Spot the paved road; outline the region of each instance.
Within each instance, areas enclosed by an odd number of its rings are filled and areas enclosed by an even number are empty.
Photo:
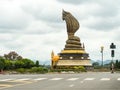
[[[98,73],[88,72],[90,73],[74,74],[48,74],[32,75],[0,75],[0,89],[3,90],[120,90],[120,75],[119,73],[115,73],[113,74],[106,72],[108,73],[102,72],[104,73]]]

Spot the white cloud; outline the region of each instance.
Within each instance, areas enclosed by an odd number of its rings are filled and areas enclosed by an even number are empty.
[[[77,0],[73,2],[73,0],[53,0],[49,2],[48,0],[0,0],[0,43],[1,41],[0,47],[1,49],[0,54],[2,55],[5,53],[7,53],[12,50],[12,51],[16,51],[16,52],[24,57],[30,58],[35,60],[46,61],[50,60],[51,51],[54,50],[56,54],[60,52],[63,48],[64,50],[65,42],[67,39],[66,25],[64,21],[62,21],[62,9],[66,9],[65,10],[70,12],[77,18],[80,23],[80,30],[77,31],[76,36],[80,37],[82,43],[84,42],[86,47],[86,51],[90,54],[90,58],[94,60],[96,60],[101,59],[100,48],[103,44],[104,48],[104,59],[111,59],[109,45],[113,42],[115,43],[117,47],[116,51],[116,55],[115,59],[119,59],[120,48],[118,47],[120,46],[119,41],[120,35],[119,37],[120,30],[119,32],[120,26],[120,19],[119,21],[120,16],[119,5],[119,1],[109,0],[81,0]]]
[[[10,1],[2,0],[0,4],[0,13],[1,11],[0,18],[0,28],[3,28],[1,29],[6,30],[6,28],[8,32],[15,29],[22,29],[26,27],[28,26],[26,25],[30,25],[29,24],[31,17],[27,14],[21,10],[19,3],[20,2]]]

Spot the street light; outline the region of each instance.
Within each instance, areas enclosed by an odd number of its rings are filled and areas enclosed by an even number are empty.
[[[101,55],[102,59],[101,57],[102,62],[101,66],[103,67],[103,54],[104,46],[101,46]]]

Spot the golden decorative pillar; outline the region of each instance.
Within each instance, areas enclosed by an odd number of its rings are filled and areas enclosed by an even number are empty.
[[[52,70],[55,65],[56,67],[56,64],[58,61],[60,57],[58,55],[54,55],[54,52],[52,50],[51,55],[51,68]]]

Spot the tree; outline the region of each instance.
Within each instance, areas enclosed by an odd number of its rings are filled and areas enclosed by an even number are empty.
[[[23,57],[19,55],[14,51],[9,52],[11,53],[5,54],[4,55],[5,59],[10,60],[21,60],[22,58]]]
[[[118,69],[119,67],[119,61],[117,59],[115,63],[115,68]]]
[[[7,69],[8,70],[13,68],[13,64],[12,61],[8,60],[5,60],[5,69]]]
[[[120,60],[118,63],[118,69],[120,69]]]
[[[2,73],[5,66],[5,59],[1,57],[0,58],[0,72]]]
[[[100,67],[100,66],[98,62],[95,62],[92,64],[95,69],[101,68]]]
[[[36,67],[39,67],[39,61],[37,60],[35,64]]]
[[[24,62],[24,67],[22,68],[30,68],[34,66],[35,65],[33,61],[29,59],[22,59],[23,64]]]
[[[18,68],[30,68],[34,66],[34,62],[32,60],[28,59],[21,59],[23,60],[19,60],[15,61],[15,66],[16,70]]]
[[[97,62],[95,62],[91,65],[95,66],[99,66],[99,63]]]
[[[19,68],[23,68],[24,66],[24,64],[22,60],[18,60],[16,61],[15,61],[14,65],[15,69]]]

